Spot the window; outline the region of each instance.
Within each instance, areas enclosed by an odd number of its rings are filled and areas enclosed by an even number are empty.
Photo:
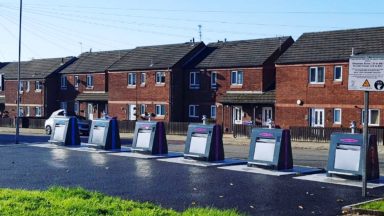
[[[165,72],[156,72],[156,84],[165,84]]]
[[[198,89],[200,86],[200,72],[190,72],[190,88],[193,89]]]
[[[379,126],[380,124],[380,111],[377,109],[369,109],[368,116],[368,125],[375,126]],[[365,113],[363,109],[362,111],[362,122],[364,125],[364,113]]]
[[[74,111],[76,115],[79,115],[80,105],[78,101],[77,100],[74,104]]]
[[[212,119],[216,119],[216,106],[215,105],[211,105],[210,110],[210,114],[211,112],[210,116]]]
[[[335,108],[333,111],[333,117],[334,115],[333,120],[334,118],[333,123],[336,124],[341,124],[341,109],[339,108]]]
[[[128,86],[135,86],[136,84],[136,73],[128,73]]]
[[[325,79],[325,68],[323,67],[310,67],[309,74],[310,79],[310,83],[315,84],[323,84]]]
[[[156,114],[155,112],[156,116],[164,116],[165,114],[165,105],[156,105],[155,110]]]
[[[216,89],[217,87],[217,72],[211,72],[211,89]]]
[[[66,75],[62,75],[61,78],[61,89],[66,89],[67,87],[67,80]]]
[[[21,80],[19,83],[20,83],[19,86],[19,92],[23,92],[24,88],[24,84]]]
[[[141,73],[140,76],[140,81],[141,85],[145,85],[146,81],[146,73]]]
[[[189,117],[195,118],[198,117],[198,107],[200,106],[196,105],[189,105]]]
[[[243,72],[241,71],[232,71],[231,74],[231,85],[242,85],[243,83]]]
[[[140,114],[145,114],[146,110],[146,105],[145,104],[141,104],[140,107]]]
[[[30,116],[30,107],[28,105],[26,108],[26,115],[27,117]]]
[[[342,66],[335,66],[334,69],[334,80],[337,81],[342,81]]]
[[[24,115],[24,109],[21,107],[20,106],[18,116],[21,117],[25,116]]]
[[[75,75],[74,78],[74,87],[77,88],[79,87],[80,80],[78,75]]]
[[[41,117],[42,114],[40,113],[42,113],[41,108],[42,107],[35,107],[35,116],[37,117]]]
[[[30,90],[30,81],[26,81],[26,92],[29,92]]]
[[[93,88],[93,76],[89,74],[86,76],[87,89],[88,88]]]
[[[4,75],[2,74],[0,74],[0,91],[4,91]]]
[[[40,81],[35,81],[35,91],[41,91],[42,89],[42,82]]]

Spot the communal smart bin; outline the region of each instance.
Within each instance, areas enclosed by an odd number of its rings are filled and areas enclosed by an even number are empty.
[[[54,124],[50,138],[51,139],[47,142],[68,146],[80,146],[81,143],[79,134],[78,127],[77,119],[74,117],[62,117],[58,118],[54,118]]]
[[[362,149],[363,145],[363,134],[334,133],[331,133],[331,139],[327,168],[327,176],[331,176],[334,174],[348,176],[352,176],[360,178],[362,177],[362,163],[364,158]],[[368,134],[369,141],[367,145],[366,164],[366,175],[368,180],[377,179],[379,178],[379,166],[378,157],[376,136]]]
[[[187,137],[185,145],[184,158],[189,158],[198,160],[211,161],[219,161],[224,160],[224,152],[222,136],[222,130],[220,125],[216,124],[190,124],[188,127]]]
[[[106,150],[121,149],[121,144],[119,132],[118,122],[116,118],[113,118],[109,119],[106,118],[102,119],[92,120],[91,129],[89,134],[88,143],[89,144],[93,145],[98,148],[104,149]]]
[[[291,169],[293,168],[293,164],[291,143],[290,136],[290,130],[282,129],[274,129],[252,128],[250,147],[248,161],[248,166],[261,166],[267,168],[278,170]]]
[[[164,122],[137,121],[135,127],[134,135],[133,140],[132,147],[132,151],[145,154],[149,154],[153,155],[160,154],[168,154],[168,149],[166,136]]]

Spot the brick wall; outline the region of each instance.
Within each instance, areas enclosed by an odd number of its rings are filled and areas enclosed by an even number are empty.
[[[363,97],[363,92],[359,91],[348,91],[348,62],[336,63],[316,64],[286,65],[278,65],[276,79],[276,123],[285,128],[292,126],[309,126],[309,110],[312,108],[324,108],[325,112],[325,127],[349,127],[350,121],[355,120],[361,127],[361,111],[364,102]],[[309,84],[309,66],[325,66],[325,84]],[[383,93],[370,93],[370,109],[380,109],[380,125],[383,125],[384,106],[382,102],[384,98]],[[341,125],[337,124],[333,124],[333,108],[342,108],[342,120]],[[342,81],[334,81],[334,67],[342,65]],[[297,105],[297,100],[303,100],[303,105]]]

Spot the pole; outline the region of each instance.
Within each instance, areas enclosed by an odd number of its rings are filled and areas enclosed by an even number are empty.
[[[17,92],[17,101],[16,120],[16,129],[15,140],[15,144],[18,144],[19,142],[19,123],[20,105],[20,77],[21,69],[20,65],[21,53],[21,32],[22,14],[22,0],[20,0],[19,25],[19,32],[18,57],[18,73]]]
[[[366,167],[367,150],[368,142],[368,122],[369,102],[369,91],[365,91],[364,94],[364,114],[363,118],[364,122],[363,131],[363,137],[362,156],[362,196],[366,198],[367,192],[366,193],[367,188],[367,184]]]

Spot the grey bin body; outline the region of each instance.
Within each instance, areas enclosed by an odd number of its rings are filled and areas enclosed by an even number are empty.
[[[352,176],[360,178],[362,177],[362,171],[363,153],[362,149],[363,145],[363,134],[336,133],[332,133],[331,138],[327,168],[327,175],[331,176],[334,174],[343,176]],[[377,146],[376,136],[368,134],[368,138],[369,140],[367,148],[366,161],[366,175],[368,180],[377,179],[379,178],[379,166]]]
[[[88,140],[88,143],[94,145],[95,147],[107,150],[121,149],[121,143],[119,131],[118,122],[116,118],[111,118],[113,119],[102,119],[92,120],[91,128]]]
[[[252,130],[248,160],[248,166],[258,166],[271,169],[278,170],[292,169],[293,165],[292,152],[290,134],[290,130],[280,129],[270,129],[254,128]]]
[[[62,117],[58,118],[54,118],[54,126],[51,134],[50,139],[48,142],[60,145],[69,146],[80,146],[81,142],[78,127],[77,119],[74,117]]]
[[[187,139],[186,140],[184,152],[184,158],[189,158],[197,160],[210,161],[219,161],[224,160],[223,136],[222,131],[220,125],[214,124],[190,124],[188,127]]]
[[[155,155],[160,154],[168,154],[168,149],[165,129],[164,122],[155,122],[141,121],[137,121],[135,126],[134,137],[133,136],[132,151],[145,154]]]

